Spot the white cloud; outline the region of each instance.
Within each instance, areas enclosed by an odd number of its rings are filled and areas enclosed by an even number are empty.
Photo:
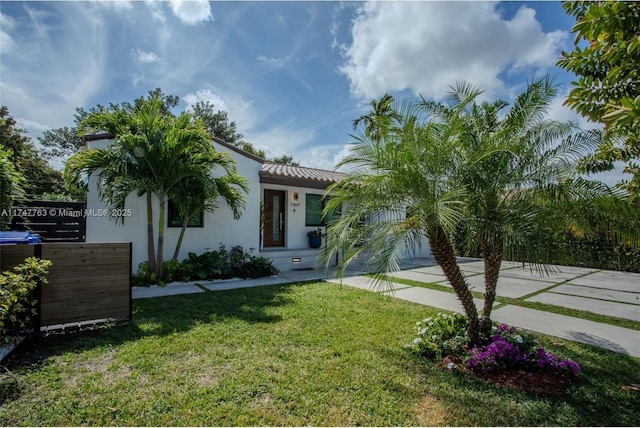
[[[269,58],[263,55],[257,57],[257,60],[273,68],[283,68],[286,63],[288,62],[289,58]]]
[[[173,12],[184,24],[190,25],[194,25],[199,23],[208,21],[213,19],[209,2],[205,0],[170,0],[170,5]]]
[[[567,33],[559,31],[545,33],[535,16],[535,11],[523,5],[511,20],[506,20],[500,16],[495,3],[479,2],[367,2],[359,8],[351,30],[352,44],[341,48],[345,62],[339,69],[349,80],[352,93],[358,97],[369,99],[380,96],[385,92],[408,90],[420,93],[429,98],[441,99],[455,81],[468,81],[485,89],[488,96],[506,89],[500,74],[530,69],[538,70],[553,66]]]
[[[262,131],[248,131],[245,138],[256,147],[265,151],[267,157],[279,157],[283,155],[293,156],[294,160],[307,160],[312,161],[313,159],[308,157],[302,158],[304,152],[300,149],[315,138],[315,130],[308,128],[296,129],[292,128],[291,124],[280,124],[282,125],[273,126],[266,130]],[[304,162],[305,165],[310,165],[314,162]]]
[[[200,101],[207,101],[213,104],[216,110],[225,110],[229,115],[230,121],[236,121],[239,132],[244,133],[254,127],[259,120],[258,116],[253,107],[253,103],[245,100],[241,97],[234,94],[224,92],[216,88],[209,88],[205,89],[201,89],[183,96],[182,99],[187,105],[186,109],[189,110],[191,106]]]
[[[13,19],[0,13],[0,54],[6,53],[12,50],[16,46],[12,38],[8,32],[10,30],[14,27],[14,23]]]
[[[159,58],[155,53],[151,52],[145,52],[138,49],[134,50],[132,50],[132,54],[137,61],[141,63],[146,63],[144,64],[153,63],[159,61]]]
[[[328,170],[334,170],[337,164],[348,155],[350,148],[349,143],[342,146],[316,146],[305,152],[300,153],[296,156],[294,156],[294,160],[299,161],[304,166]]]
[[[11,33],[16,47],[2,57],[2,74],[0,84],[0,92],[3,104],[8,105],[12,115],[17,118],[27,118],[30,122],[21,121],[21,125],[27,128],[32,139],[41,132],[43,127],[56,127],[72,125],[74,108],[86,106],[86,102],[102,88],[106,79],[104,73],[106,45],[105,29],[100,14],[92,4],[77,2],[68,2],[63,5],[52,3],[49,7],[40,9],[36,2],[23,7],[27,19],[15,20],[15,31]],[[56,32],[57,28],[65,28],[64,33]]]
[[[301,162],[303,165],[327,169],[333,169],[333,154],[330,147],[307,149],[310,142],[316,138],[316,131],[310,127],[296,128],[293,118],[283,123],[273,123],[273,118],[264,112],[255,108],[254,104],[233,93],[211,87],[205,89],[201,89],[183,96],[182,100],[187,104],[186,110],[190,110],[192,105],[200,101],[208,101],[214,105],[216,110],[223,110],[228,112],[230,121],[236,121],[238,131],[245,135],[245,141],[249,142],[257,148],[264,151],[269,158],[285,155],[293,156],[294,160]]]
[[[590,121],[564,104],[568,95],[568,90],[565,90],[553,99],[548,110],[548,114],[550,119],[562,121],[573,121],[581,130],[599,129],[603,128],[602,124],[593,122]]]
[[[105,9],[111,9],[117,12],[127,12],[132,10],[133,6],[130,1],[126,0],[93,0],[97,5]]]
[[[161,5],[157,1],[153,0],[145,0],[145,3],[151,14],[152,19],[158,23],[159,27],[157,30],[161,46],[164,46],[170,40],[171,34],[166,18],[161,8]]]

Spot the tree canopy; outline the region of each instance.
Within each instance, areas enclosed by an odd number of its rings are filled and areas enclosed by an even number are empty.
[[[107,106],[99,104],[87,111],[83,108],[77,108],[74,117],[75,126],[58,128],[45,131],[39,140],[44,149],[43,156],[49,160],[56,158],[66,159],[79,151],[85,146],[84,138],[84,131],[80,126],[88,116],[107,111],[123,111],[132,113],[139,110],[146,100],[150,98],[156,98],[161,101],[163,114],[174,115],[173,110],[179,105],[180,99],[177,95],[165,95],[161,88],[157,88],[148,92],[146,98],[142,96],[135,99],[132,103],[127,101],[119,103],[111,103]],[[250,153],[263,159],[267,159],[265,151],[257,148],[251,143],[244,140],[244,135],[238,131],[236,122],[229,119],[228,112],[216,108],[214,104],[208,101],[199,101],[191,106],[190,113],[196,118],[201,120],[209,135],[221,139]],[[271,159],[272,162],[298,165],[291,157],[283,156],[283,157]]]
[[[548,77],[530,83],[525,91],[511,103],[502,100],[478,102],[481,91],[468,84],[458,84],[444,104],[425,100],[417,104],[405,102],[399,107],[395,103],[383,109],[381,121],[372,111],[371,121],[362,122],[364,130],[353,136],[356,140],[349,155],[339,164],[352,167],[352,173],[328,189],[331,195],[324,214],[342,207],[342,216],[330,223],[324,259],[328,264],[340,253],[339,274],[354,260],[364,260],[380,281],[398,269],[398,258],[401,250],[418,248],[426,236],[434,258],[442,268],[460,301],[468,318],[469,345],[478,344],[490,332],[492,311],[502,259],[521,258],[536,264],[552,259],[554,248],[553,241],[565,233],[585,234],[601,232],[635,237],[633,227],[614,220],[613,212],[624,210],[633,216],[628,204],[604,184],[578,178],[574,162],[597,147],[597,140],[578,132],[571,123],[551,120],[545,115],[550,103],[557,94],[557,86]],[[479,248],[484,262],[484,304],[479,318],[469,285],[456,259],[453,237],[461,232],[466,242]],[[384,100],[371,103],[375,110]]]
[[[161,280],[163,273],[164,235],[165,225],[165,205],[168,198],[175,198],[182,215],[185,211],[208,207],[215,208],[216,204],[208,200],[224,197],[237,216],[245,203],[241,193],[247,189],[245,180],[237,174],[235,163],[227,154],[215,151],[207,131],[199,120],[185,112],[176,117],[167,109],[165,100],[158,94],[150,93],[149,98],[135,103],[132,107],[122,108],[115,106],[90,113],[81,124],[81,129],[89,131],[105,131],[114,135],[116,139],[105,149],[84,150],[71,157],[66,164],[65,177],[70,183],[86,187],[90,174],[98,173],[98,193],[105,202],[112,208],[124,208],[126,198],[133,194],[139,196],[146,194],[149,269]],[[152,194],[156,195],[159,201],[157,249],[154,242]],[[221,179],[213,178],[212,173],[219,165],[225,173]],[[125,221],[123,217],[115,220]]]
[[[566,104],[592,121],[603,123],[607,131],[606,137],[596,154],[584,158],[580,168],[586,172],[596,172],[613,169],[615,161],[626,161],[625,172],[632,174],[632,179],[620,183],[637,197],[640,190],[640,166],[636,163],[640,156],[640,69],[640,3],[629,1],[565,1],[562,8],[577,21],[571,31],[576,35],[573,52],[562,52],[562,59],[557,62],[559,66],[576,74],[578,80],[574,82]]]
[[[30,138],[25,135],[26,131],[16,126],[16,121],[10,114],[7,106],[0,107],[0,143],[6,150],[10,151],[8,157],[16,170],[22,174],[25,178],[22,187],[26,196],[33,197],[38,197],[46,193],[65,193],[64,181],[61,173],[48,165],[47,161],[39,155]]]

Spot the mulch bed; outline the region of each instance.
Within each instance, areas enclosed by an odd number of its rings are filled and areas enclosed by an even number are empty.
[[[462,360],[458,357],[445,357],[439,365],[448,369],[451,363],[455,364],[455,369],[472,377],[483,379],[487,382],[497,387],[503,387],[527,393],[535,393],[543,395],[559,395],[565,393],[569,380],[566,376],[547,372],[530,372],[520,369],[505,369],[486,373],[482,371],[473,371],[467,368]]]
[[[567,380],[565,376],[547,372],[527,372],[523,370],[512,369],[486,373],[475,374],[497,387],[506,387],[523,392],[531,392],[546,395],[558,395],[565,392]]]

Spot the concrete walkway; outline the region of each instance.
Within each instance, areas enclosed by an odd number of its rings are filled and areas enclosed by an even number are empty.
[[[545,272],[538,272],[527,264],[504,262],[502,267],[497,289],[498,298],[492,319],[522,328],[573,341],[591,344],[620,353],[640,357],[640,331],[522,307],[510,304],[499,306],[500,296],[534,302],[540,302],[640,322],[640,274],[633,274],[584,268],[554,266]],[[246,280],[234,280],[203,282],[197,284],[170,285],[165,287],[133,288],[133,299],[221,290],[321,280],[381,293],[412,302],[455,312],[462,312],[462,306],[453,293],[406,285],[395,282],[376,284],[356,268],[348,271],[344,278],[335,278],[332,271],[327,273],[317,270],[306,270],[282,272],[275,277]],[[429,259],[416,259],[403,263],[396,277],[450,287],[439,266]],[[484,292],[482,261],[461,259],[462,270],[474,291]],[[481,308],[482,300],[475,299],[476,307]]]

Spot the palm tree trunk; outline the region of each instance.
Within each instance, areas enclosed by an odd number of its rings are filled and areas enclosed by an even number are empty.
[[[174,251],[173,258],[174,261],[177,261],[179,254],[180,249],[182,244],[186,229],[188,220],[182,219],[182,225],[179,237]]]
[[[454,250],[450,242],[442,228],[438,228],[436,232],[428,235],[431,251],[434,256],[436,261],[441,267],[452,286],[464,309],[468,320],[467,335],[468,345],[472,346],[480,343],[480,328],[477,310],[468,284],[457,263]]]
[[[152,197],[152,193],[148,190],[146,193],[147,210],[147,214],[148,248],[148,262],[149,272],[155,272],[156,270],[155,246],[154,241],[153,218]]]
[[[491,317],[492,308],[495,300],[496,294],[497,283],[499,276],[501,264],[503,258],[502,243],[501,237],[497,238],[492,246],[487,237],[483,237],[481,243],[481,249],[484,262],[485,289],[484,300],[484,305],[480,325],[481,336],[490,337],[492,324]]]
[[[159,210],[158,240],[157,258],[156,267],[156,275],[158,279],[163,279],[163,258],[164,244],[165,214],[165,196],[163,195],[159,197],[160,201]]]

